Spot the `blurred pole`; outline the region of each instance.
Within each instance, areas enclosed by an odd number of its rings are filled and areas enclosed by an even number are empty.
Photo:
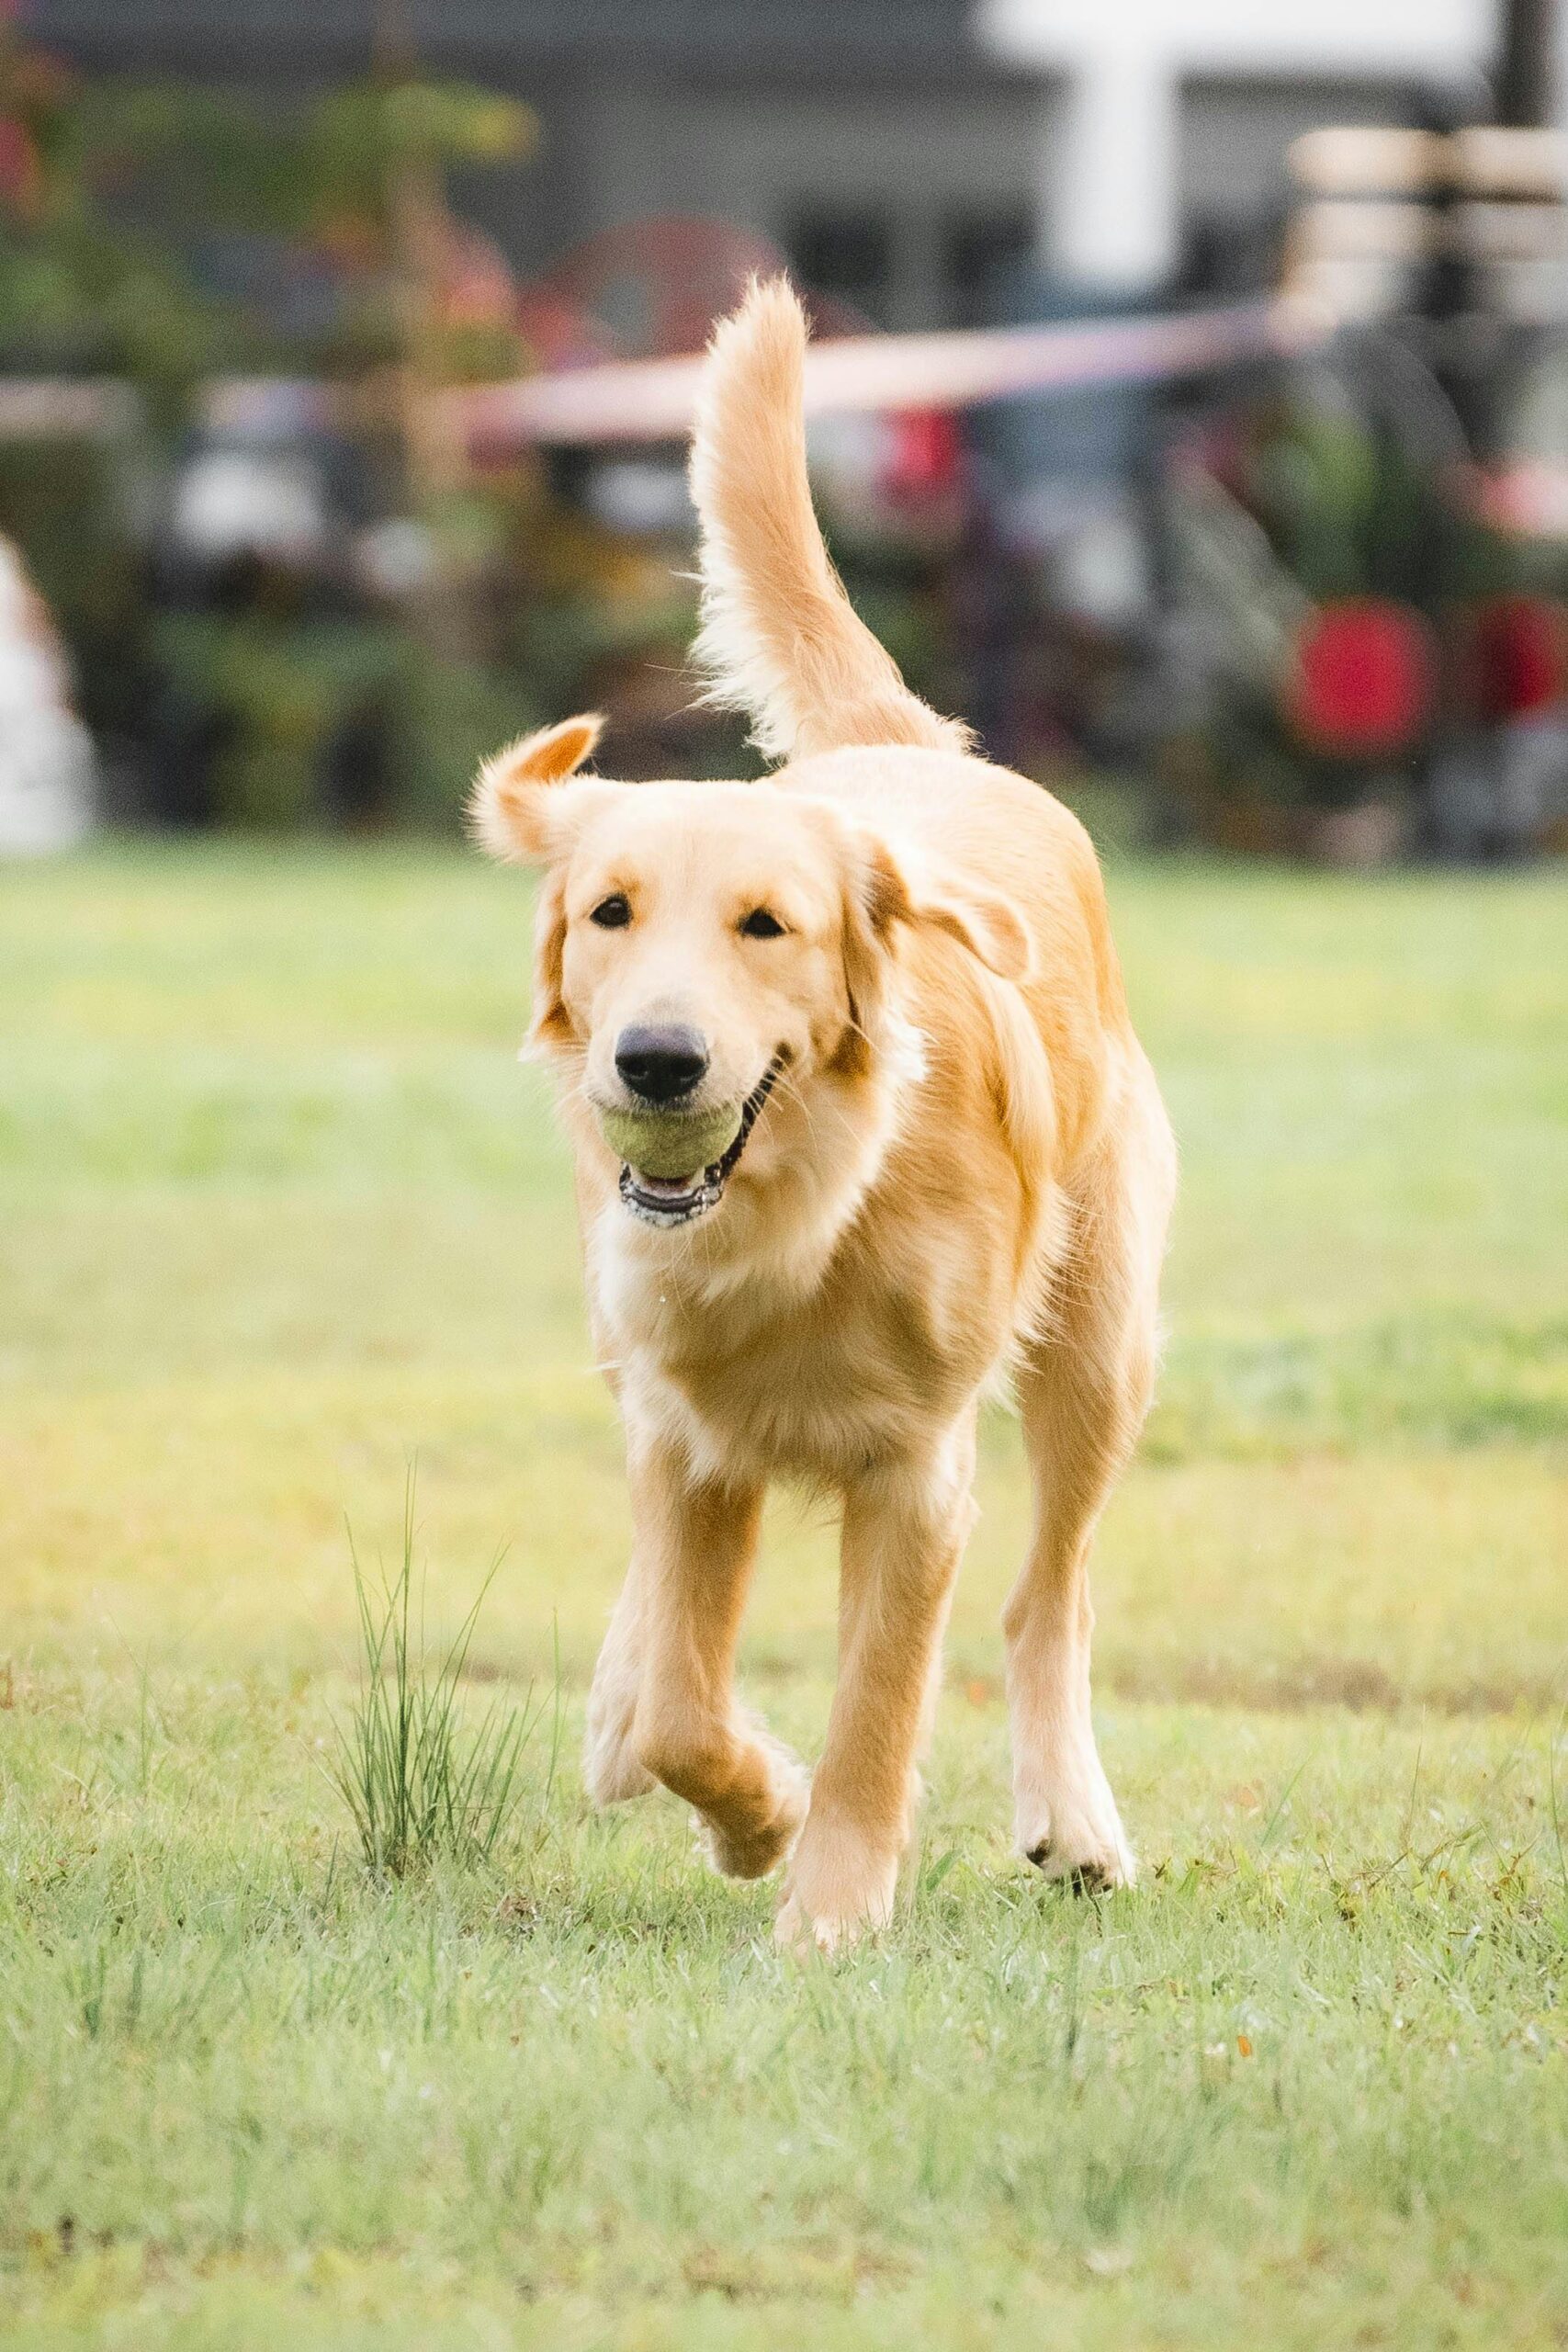
[[[430,651],[459,664],[470,657],[474,632],[469,599],[443,560],[444,510],[467,479],[467,453],[438,394],[445,389],[443,339],[439,321],[440,287],[452,240],[452,224],[441,166],[432,151],[397,140],[388,161],[386,188],[390,266],[399,343],[393,403],[404,492],[411,514],[424,527],[430,549],[430,573],[408,599],[412,623]],[[388,96],[418,77],[418,58],[402,0],[377,0],[373,40],[373,78]]]
[[[1068,76],[1050,119],[1040,195],[1041,262],[1056,278],[1098,296],[1119,296],[1155,288],[1168,276],[1177,255],[1179,91],[1172,62],[1161,53],[1118,44],[1085,57]]]
[[[1557,70],[1557,0],[1503,0],[1499,46],[1495,74],[1496,120],[1505,127],[1540,129],[1554,121]]]
[[[1498,301],[1492,275],[1465,256],[1454,233],[1456,220],[1476,191],[1450,175],[1431,191],[1434,257],[1422,306],[1431,331],[1433,368],[1461,420],[1473,458],[1484,467],[1501,456],[1514,390],[1541,330],[1509,322]],[[1506,788],[1507,728],[1482,714],[1457,674],[1444,673],[1438,737],[1426,763],[1424,799],[1427,844],[1440,855],[1469,858],[1517,850],[1521,841],[1510,831]],[[1558,73],[1557,0],[1501,0],[1497,45],[1491,74],[1494,120],[1506,131],[1549,128],[1555,119]],[[1427,560],[1438,614],[1473,602],[1462,521],[1442,502],[1434,502]]]

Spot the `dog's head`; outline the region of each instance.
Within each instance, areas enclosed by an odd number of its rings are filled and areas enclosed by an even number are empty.
[[[1017,978],[1028,956],[1020,920],[999,900],[929,886],[882,836],[829,801],[767,784],[622,784],[576,773],[599,739],[600,720],[581,717],[538,733],[496,755],[480,773],[470,812],[476,835],[495,856],[541,868],[531,1044],[540,1054],[577,1063],[581,1100],[613,1136],[670,1129],[714,1140],[714,1156],[671,1175],[624,1163],[620,1194],[633,1215],[658,1226],[688,1224],[717,1208],[738,1170],[765,1179],[770,1156],[768,1104],[776,1089],[806,1112],[796,1148],[812,1148],[812,1090],[873,1082],[891,1007],[900,932],[921,925],[942,931],[994,971]]]

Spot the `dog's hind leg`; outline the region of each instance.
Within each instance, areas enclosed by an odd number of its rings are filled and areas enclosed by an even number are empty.
[[[637,1767],[691,1803],[705,1824],[715,1865],[729,1876],[760,1878],[784,1858],[805,1815],[809,1783],[799,1763],[754,1723],[737,1701],[732,1679],[741,1617],[757,1552],[762,1501],[762,1486],[698,1479],[679,1449],[659,1441],[636,1448],[631,1471],[636,1526],[636,1696],[630,1747]]]
[[[1096,1521],[1135,1442],[1152,1393],[1156,1351],[1158,1274],[1174,1184],[1174,1159],[1163,1111],[1148,1078],[1131,1097],[1129,1116],[1106,1149],[1079,1201],[1075,1246],[1056,1282],[1049,1335],[1032,1346],[1017,1382],[1036,1513],[1030,1554],[1004,1610],[1013,1755],[1016,1839],[1021,1851],[1048,1873],[1089,1889],[1129,1883],[1136,1869],[1096,1746],[1090,1715],[1089,1555]]]

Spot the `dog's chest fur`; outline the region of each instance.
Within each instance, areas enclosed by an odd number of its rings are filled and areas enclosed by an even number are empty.
[[[679,1445],[701,1476],[734,1478],[795,1476],[835,1484],[902,1453],[947,1425],[983,1381],[1011,1338],[1011,1286],[953,1235],[946,1240],[927,1231],[918,1247],[871,1251],[847,1238],[817,1277],[802,1288],[778,1277],[708,1285],[693,1269],[675,1272],[611,1238],[592,1254],[591,1285],[604,1352],[615,1369],[627,1423]]]

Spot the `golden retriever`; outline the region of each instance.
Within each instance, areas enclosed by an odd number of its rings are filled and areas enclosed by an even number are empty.
[[[1088,1555],[1094,1525],[1146,1411],[1155,1355],[1157,1281],[1174,1188],[1174,1146],[1153,1074],[1130,1024],[1095,854],[1078,821],[1044,790],[976,756],[964,729],[919,701],[850,605],[826,555],[807,484],[802,393],[806,323],[786,283],[758,285],[714,338],[694,439],[690,477],[702,532],[702,665],[779,764],[764,782],[621,783],[578,773],[600,735],[596,718],[570,718],[499,753],[478,780],[472,822],[492,854],[540,868],[531,1042],[558,1069],[573,1148],[592,1335],[623,1412],[635,1521],[633,1555],[591,1689],[586,1776],[600,1804],[665,1784],[697,1809],[719,1870],[753,1878],[784,1865],[780,1940],[829,1950],[890,1917],[953,1580],[971,1524],[977,1406],[1011,1379],[1038,1498],[1031,1548],[1005,1610],[1017,1845],[1033,1863],[1082,1887],[1125,1885],[1135,1869],[1090,1727]],[[812,1778],[737,1702],[732,1671],[766,1487],[773,1478],[805,1480],[841,1499],[840,1671],[823,1753]],[[601,1131],[668,1117],[733,1139],[697,1170],[657,1174],[627,1163]]]

